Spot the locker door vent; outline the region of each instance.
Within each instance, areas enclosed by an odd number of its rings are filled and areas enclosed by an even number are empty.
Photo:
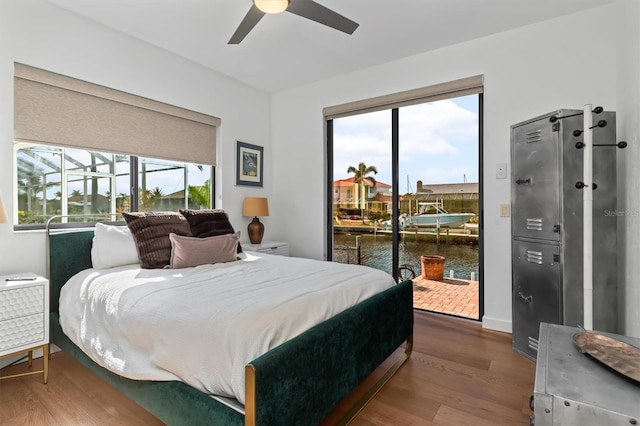
[[[542,231],[542,219],[535,219],[527,218],[526,221],[526,230]]]
[[[534,130],[536,131],[531,131],[526,133],[526,142],[528,143],[539,142],[542,140],[541,137],[541,130]]]
[[[528,347],[533,350],[537,353],[539,344],[538,340],[530,336],[528,338]]]
[[[527,261],[531,263],[535,263],[540,265],[543,263],[542,260],[542,252],[533,251],[531,250],[527,250]]]

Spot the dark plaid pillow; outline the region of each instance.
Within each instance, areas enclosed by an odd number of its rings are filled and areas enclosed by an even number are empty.
[[[223,210],[215,209],[204,210],[186,209],[181,209],[180,213],[185,217],[189,224],[192,236],[201,238],[235,233],[234,227],[230,224],[227,213]],[[240,243],[236,252],[241,253],[242,249]]]
[[[189,224],[183,215],[173,212],[123,212],[122,214],[131,232],[135,242],[140,262],[142,268],[151,269],[156,269],[163,268],[170,264],[171,252],[171,242],[169,236],[170,232],[178,235],[187,236],[191,235]]]

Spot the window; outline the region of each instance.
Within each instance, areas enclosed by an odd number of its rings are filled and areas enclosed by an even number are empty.
[[[124,211],[175,210],[182,208],[212,208],[217,129],[220,125],[219,118],[23,64],[14,63],[14,132],[16,164],[14,206],[15,228],[20,229],[40,228],[54,215],[74,215],[101,214],[108,220],[118,219],[117,214]],[[86,218],[80,219],[68,218],[64,221],[96,221]]]
[[[51,216],[60,215],[114,214],[114,219],[119,219],[116,215],[124,211],[175,211],[181,208],[211,208],[213,166],[166,160],[63,147],[18,142],[15,146],[16,161],[17,229],[41,228]],[[107,215],[103,220],[110,220]]]

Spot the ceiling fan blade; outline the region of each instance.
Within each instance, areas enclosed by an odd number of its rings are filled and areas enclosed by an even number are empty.
[[[258,22],[265,14],[265,13],[261,11],[253,4],[251,8],[248,12],[242,21],[229,41],[228,44],[239,44],[247,35],[254,27]]]
[[[359,24],[319,4],[312,0],[290,0],[290,4],[286,10],[297,15],[325,25],[346,33],[351,34],[355,31]]]

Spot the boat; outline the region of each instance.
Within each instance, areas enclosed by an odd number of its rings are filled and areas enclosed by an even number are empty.
[[[435,202],[418,202],[418,212],[412,215],[404,213],[400,215],[399,220],[400,229],[413,227],[436,228],[453,228],[462,226],[474,217],[476,213],[449,213],[442,207],[442,202],[437,201]],[[383,222],[383,227],[387,228],[391,228],[391,221],[388,220]]]

